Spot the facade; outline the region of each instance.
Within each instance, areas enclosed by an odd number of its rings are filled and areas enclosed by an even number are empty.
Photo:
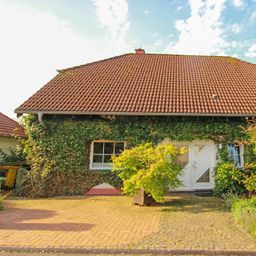
[[[120,154],[124,148],[148,141],[155,143],[163,143],[170,140],[175,146],[187,148],[186,154],[179,156],[178,162],[183,166],[182,186],[179,190],[191,190],[214,189],[214,168],[219,160],[219,151],[225,149],[229,158],[234,160],[234,164],[239,168],[243,167],[244,159],[244,147],[242,143],[243,137],[241,126],[245,124],[245,118],[256,117],[256,65],[242,61],[236,58],[211,56],[193,56],[162,54],[146,54],[143,49],[137,49],[135,54],[131,53],[96,62],[61,70],[57,76],[14,111],[19,115],[27,113],[37,115],[40,122],[44,122],[47,131],[52,131],[48,134],[54,141],[61,133],[66,142],[71,140],[68,136],[68,131],[75,134],[73,140],[68,149],[63,148],[52,152],[70,157],[70,163],[79,163],[94,175],[98,172],[111,170],[111,156]],[[77,148],[73,148],[74,143],[80,144]],[[100,181],[91,184],[98,185]],[[81,153],[72,155],[76,151]],[[91,188],[87,186],[85,190]]]

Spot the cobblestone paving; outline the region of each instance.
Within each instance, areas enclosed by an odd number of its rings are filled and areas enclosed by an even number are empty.
[[[177,196],[170,201],[167,206],[162,209],[162,214],[160,224],[159,231],[152,234],[132,245],[137,248],[159,248],[173,250],[177,249],[194,250],[219,250],[255,251],[256,256],[256,240],[250,235],[240,226],[234,222],[233,218],[230,212],[224,210],[221,202],[218,198],[211,197],[183,196]]]
[[[243,228],[234,223],[231,213],[222,210],[220,199],[183,195],[181,196],[172,196],[169,202],[163,206],[145,207],[139,207],[131,204],[131,199],[123,196],[91,196],[34,200],[8,200],[4,202],[5,210],[0,212],[0,247],[61,248],[120,248],[186,250],[233,250],[256,251],[256,240],[249,235]]]

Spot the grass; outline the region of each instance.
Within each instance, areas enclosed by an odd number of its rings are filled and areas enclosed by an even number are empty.
[[[253,197],[249,199],[243,199],[245,198],[235,200],[232,205],[232,210],[235,220],[242,225],[255,237],[256,237],[256,196]]]

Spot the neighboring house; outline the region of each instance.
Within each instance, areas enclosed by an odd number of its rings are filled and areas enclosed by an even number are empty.
[[[0,149],[6,152],[7,152],[12,148],[17,148],[15,147],[19,144],[17,138],[18,137],[24,137],[24,131],[22,127],[15,121],[7,116],[1,113],[0,114]]]
[[[39,121],[56,122],[51,136],[55,139],[54,133],[59,134],[65,121],[69,119],[81,126],[69,129],[66,133],[80,129],[82,135],[78,138],[87,146],[78,150],[74,148],[72,143],[69,144],[70,150],[66,150],[64,155],[74,160],[73,152],[77,152],[77,161],[83,165],[92,172],[96,172],[111,169],[111,155],[117,155],[127,146],[146,141],[157,143],[164,141],[171,141],[178,146],[187,148],[187,153],[179,157],[178,161],[183,167],[184,173],[182,177],[183,185],[180,189],[185,190],[212,189],[214,185],[214,168],[218,160],[217,151],[226,148],[228,157],[234,159],[234,164],[238,167],[243,167],[243,159],[244,147],[241,140],[240,124],[244,122],[244,117],[256,117],[256,65],[232,57],[179,55],[163,54],[146,54],[143,49],[137,49],[135,54],[131,53],[75,67],[59,70],[59,74],[19,107],[14,111],[19,115],[29,113],[38,115]],[[87,126],[91,123],[95,124],[93,136],[87,133]],[[105,126],[97,126],[100,119]],[[63,151],[65,147],[63,140]],[[56,149],[55,154],[59,154]]]
[[[3,153],[8,155],[12,150],[16,150],[16,149],[19,144],[19,143],[17,139],[19,137],[25,137],[24,131],[22,127],[15,121],[5,115],[1,113],[0,114],[0,150],[4,152]],[[18,168],[17,166],[13,166],[13,162],[10,167],[9,165],[9,161],[7,164],[0,153],[0,190],[2,187],[2,185],[5,185],[5,188],[13,188],[15,182],[16,174]],[[4,182],[3,180],[4,177]]]

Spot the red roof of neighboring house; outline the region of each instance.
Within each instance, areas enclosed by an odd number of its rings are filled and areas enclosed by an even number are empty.
[[[25,137],[24,130],[18,123],[0,112],[0,136],[9,137],[14,137],[16,136],[21,137]]]
[[[92,63],[62,70],[55,77],[17,109],[15,113],[31,113],[41,111],[45,113],[64,114],[109,114],[154,115],[239,115],[243,116],[256,115],[256,65],[231,57],[209,56],[197,56],[162,54],[146,54],[142,52],[137,52],[123,55]]]

